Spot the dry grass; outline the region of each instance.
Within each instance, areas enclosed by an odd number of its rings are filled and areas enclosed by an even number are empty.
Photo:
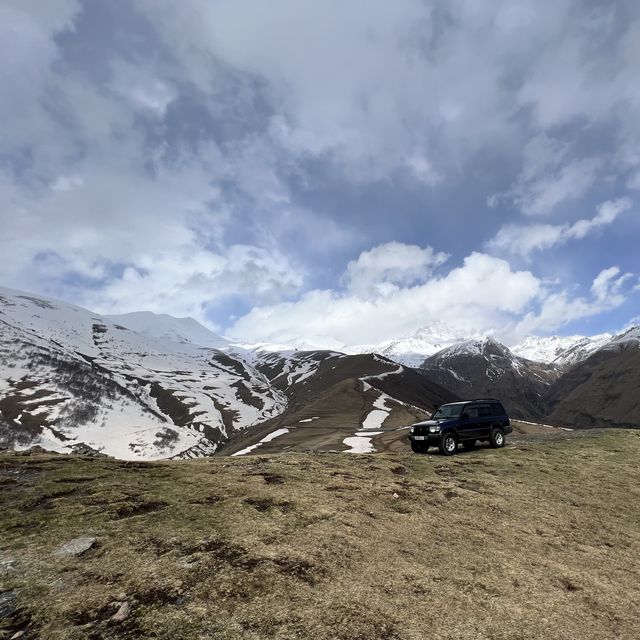
[[[72,639],[97,638],[215,639],[302,638],[321,639],[532,638],[638,638],[640,631],[640,488],[637,482],[640,433],[612,431],[564,439],[522,442],[502,450],[485,449],[448,458],[397,453],[356,456],[345,454],[295,454],[143,464],[45,455],[0,455],[0,559],[15,559],[15,570],[0,578],[0,591],[14,590],[20,609],[0,625],[0,638],[25,629],[23,638]],[[59,545],[77,536],[96,536],[98,546],[78,558],[58,558],[52,554]],[[131,604],[131,612],[122,623],[110,619],[124,600]]]

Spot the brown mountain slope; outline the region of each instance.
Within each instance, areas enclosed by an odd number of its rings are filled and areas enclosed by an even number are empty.
[[[550,388],[547,399],[551,408],[546,419],[553,424],[576,428],[603,427],[620,427],[629,428],[640,427],[640,346],[638,342],[626,341],[617,343],[614,341],[611,345],[598,351],[557,380]]]
[[[501,400],[510,415],[515,418],[534,420],[541,418],[547,411],[545,396],[551,382],[557,378],[558,370],[554,366],[527,360],[513,355],[507,347],[487,337],[483,340],[465,342],[443,350],[426,359],[421,369],[426,377],[466,399],[470,398],[493,397]]]
[[[372,448],[379,450],[376,439],[383,438],[386,431],[404,427],[428,416],[436,405],[458,399],[456,395],[427,379],[414,369],[401,366],[377,355],[366,354],[353,356],[328,352],[300,352],[283,358],[277,354],[268,355],[268,364],[258,365],[259,370],[271,379],[271,385],[279,386],[290,401],[284,414],[236,435],[222,451],[223,454],[235,453],[257,444],[266,436],[278,431],[279,435],[272,440],[260,444],[259,453],[298,450],[347,450],[353,444],[346,438],[369,437]]]

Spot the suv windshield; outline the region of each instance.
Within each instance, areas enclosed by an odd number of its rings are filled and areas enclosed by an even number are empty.
[[[457,418],[459,417],[463,409],[464,405],[443,405],[432,415],[432,419]]]

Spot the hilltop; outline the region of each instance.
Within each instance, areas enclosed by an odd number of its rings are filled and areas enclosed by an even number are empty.
[[[505,450],[482,449],[451,458],[394,453],[355,456],[346,454],[289,454],[142,463],[46,454],[0,454],[0,607],[6,615],[0,629],[7,639],[22,630],[22,639],[187,640],[339,639],[381,640],[554,638],[560,640],[616,638],[634,640],[640,627],[640,490],[636,481],[640,434],[611,430],[574,433],[555,431],[546,436],[513,437]]]

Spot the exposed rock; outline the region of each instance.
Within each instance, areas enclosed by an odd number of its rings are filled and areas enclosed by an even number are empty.
[[[81,555],[96,545],[96,538],[83,536],[76,538],[60,546],[54,553],[58,556],[74,556],[76,557]]]
[[[84,443],[76,443],[78,444],[71,445],[70,448],[73,452],[78,455],[82,455],[94,457],[104,458],[111,457],[89,446]]]
[[[34,445],[24,450],[16,451],[16,455],[26,456],[30,456],[32,454],[39,454],[48,453],[44,448],[38,445]]]
[[[125,620],[129,615],[131,610],[131,606],[129,602],[116,603],[117,602],[113,604],[120,605],[118,611],[110,618],[114,622],[121,622]]]
[[[7,576],[16,572],[17,571],[16,567],[17,561],[12,558],[2,558],[0,561],[0,577]]]
[[[17,596],[15,590],[11,590],[0,593],[0,620],[7,617],[12,616],[16,612],[17,608]]]

